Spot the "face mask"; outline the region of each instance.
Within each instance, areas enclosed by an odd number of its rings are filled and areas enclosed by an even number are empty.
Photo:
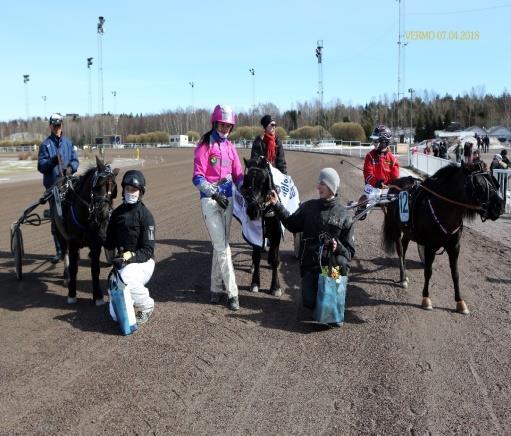
[[[124,197],[124,201],[128,204],[136,204],[139,199],[139,191],[135,193],[131,193],[125,192]]]
[[[221,139],[227,139],[227,138],[229,135],[229,133],[225,134],[221,133],[222,132],[217,131],[218,134]]]

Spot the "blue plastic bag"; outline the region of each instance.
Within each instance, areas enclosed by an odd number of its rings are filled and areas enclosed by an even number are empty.
[[[109,280],[110,284],[108,292],[110,297],[109,306],[110,314],[114,320],[118,322],[122,333],[125,335],[129,335],[138,330],[133,303],[129,290],[125,289],[125,285],[118,271],[114,269]]]
[[[340,276],[337,280],[326,276],[320,273],[318,280],[318,289],[316,301],[316,305],[313,312],[313,319],[318,322],[325,324],[329,324],[333,323],[342,324],[344,321],[345,302],[348,278],[347,276]]]

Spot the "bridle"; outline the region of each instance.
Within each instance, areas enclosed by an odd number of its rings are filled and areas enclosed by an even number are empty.
[[[256,204],[259,210],[263,211],[266,207],[266,199],[263,193],[259,191],[255,184],[257,176],[251,178],[250,185],[245,187],[245,191],[244,196],[249,204]],[[269,188],[266,197],[268,196],[272,189],[274,189],[274,185],[273,180],[269,166],[263,167],[255,166],[246,168],[245,177],[251,172],[262,174],[262,180],[264,181],[269,180]]]
[[[115,175],[109,165],[106,165],[104,169],[100,170],[96,170],[92,178],[90,186],[90,200],[88,201],[83,198],[74,188],[72,184],[70,184],[70,190],[75,198],[88,209],[88,222],[99,226],[101,223],[98,216],[98,212],[106,202],[110,207],[112,203],[112,195],[116,188]],[[104,178],[106,178],[105,184],[106,184],[104,196],[95,194],[95,189],[100,185],[100,181]],[[71,204],[71,209],[74,214],[73,208],[74,210],[73,204]]]

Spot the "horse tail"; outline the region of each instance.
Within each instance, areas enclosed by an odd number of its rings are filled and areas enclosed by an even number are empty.
[[[381,245],[384,251],[388,255],[393,255],[395,252],[395,243],[399,236],[400,231],[399,226],[395,224],[395,220],[393,220],[394,213],[394,209],[392,204],[388,204],[386,212],[385,210],[383,225],[382,226],[382,236]]]

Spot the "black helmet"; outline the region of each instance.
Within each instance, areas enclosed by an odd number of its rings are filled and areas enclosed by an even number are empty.
[[[145,178],[141,171],[135,170],[128,170],[124,175],[121,185],[123,189],[128,185],[136,188],[140,190],[143,195],[145,192]]]
[[[389,144],[392,137],[392,133],[390,129],[384,125],[382,124],[383,125],[378,125],[374,130],[370,138],[376,140],[381,143],[383,142],[384,143]]]

